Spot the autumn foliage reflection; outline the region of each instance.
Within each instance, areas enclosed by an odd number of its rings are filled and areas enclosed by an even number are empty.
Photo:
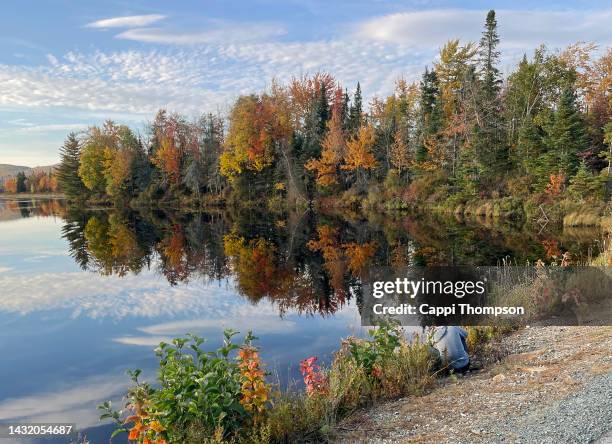
[[[424,216],[383,217],[379,215],[325,214],[308,211],[302,214],[270,215],[251,210],[232,212],[189,213],[122,210],[80,211],[51,202],[34,206],[21,202],[3,203],[1,214],[19,214],[23,217],[40,214],[52,214],[64,217],[63,236],[69,243],[71,255],[81,268],[105,275],[123,276],[150,270],[166,278],[170,285],[182,285],[192,282],[216,282],[233,284],[236,291],[254,303],[264,300],[273,303],[282,315],[290,312],[325,315],[333,314],[354,297],[358,306],[361,302],[362,282],[369,268],[375,266],[496,264],[509,257],[520,263],[533,262],[539,258],[558,256],[568,251],[578,260],[594,248],[591,235],[582,240],[574,234],[528,232],[520,227],[493,227],[467,224],[452,220],[434,220]]]
[[[130,211],[95,211],[83,212],[69,210],[63,232],[70,245],[72,256],[81,267],[105,275],[124,276],[129,273],[137,274],[145,270],[151,270],[164,276],[172,286],[197,281],[233,281],[238,292],[255,303],[265,299],[277,306],[281,314],[293,311],[301,313],[326,315],[332,314],[346,303],[352,294],[360,294],[361,275],[374,257],[377,247],[376,242],[360,242],[348,233],[345,241],[340,242],[341,222],[336,220],[337,228],[325,223],[319,226],[315,215],[275,220],[258,215],[224,214],[186,214],[155,212],[145,213]]]

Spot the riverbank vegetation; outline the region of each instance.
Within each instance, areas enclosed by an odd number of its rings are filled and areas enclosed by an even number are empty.
[[[599,218],[610,213],[610,163],[612,159],[612,49],[579,42],[556,52],[543,46],[524,56],[510,72],[501,74],[497,17],[492,10],[487,15],[480,43],[451,40],[440,49],[438,58],[425,69],[420,81],[411,83],[400,79],[390,97],[374,97],[366,107],[359,82],[352,93],[327,72],[296,78],[285,84],[274,80],[265,91],[239,97],[227,116],[207,114],[195,120],[160,109],[143,136],[135,133],[128,127],[111,122],[66,139],[57,178],[64,192],[73,200],[106,203],[197,208],[214,205],[266,205],[270,210],[306,206],[401,209],[424,205],[459,214],[512,218],[543,218],[561,223],[569,214],[568,224],[600,224]],[[582,217],[585,211],[597,217]]]
[[[214,352],[205,351],[202,338],[190,336],[173,340],[171,344],[161,343],[156,352],[160,360],[160,367],[155,387],[139,381],[140,371],[131,372],[133,384],[127,395],[126,412],[114,411],[109,401],[101,406],[103,419],[113,419],[118,425],[117,433],[126,432],[131,440],[140,443],[259,443],[326,442],[335,433],[334,428],[342,419],[359,409],[380,401],[424,393],[434,380],[436,371],[427,338],[414,337],[409,342],[399,327],[384,325],[370,331],[369,339],[346,338],[329,365],[318,365],[316,357],[309,357],[299,362],[304,384],[284,390],[266,380],[266,369],[253,342],[255,338],[249,332],[241,345],[233,344],[232,339],[236,332],[229,330],[225,332],[224,345]],[[483,327],[479,333],[470,334],[471,341],[487,342],[496,334],[492,329]]]

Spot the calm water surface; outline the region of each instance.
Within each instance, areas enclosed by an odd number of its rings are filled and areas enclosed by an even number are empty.
[[[119,406],[128,382],[127,369],[141,368],[146,379],[154,377],[157,362],[152,349],[163,341],[192,332],[207,338],[209,347],[218,347],[222,330],[230,326],[244,333],[251,328],[257,336],[268,369],[277,372],[282,383],[297,377],[298,361],[312,355],[328,360],[343,336],[364,333],[359,324],[360,276],[371,265],[495,264],[506,259],[522,263],[570,251],[575,258],[597,253],[598,232],[586,230],[557,232],[525,222],[519,225],[489,226],[485,223],[466,224],[461,221],[409,216],[320,215],[309,213],[271,216],[250,211],[184,215],[174,212],[96,210],[83,212],[69,209],[60,201],[0,201],[0,422],[72,422],[85,432],[91,443],[107,443],[110,427],[99,423],[96,405],[110,398]]]

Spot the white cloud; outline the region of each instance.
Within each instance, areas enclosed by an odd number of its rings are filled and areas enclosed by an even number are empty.
[[[114,341],[115,342],[126,345],[145,346],[143,347],[153,348],[157,347],[161,342],[170,343],[173,338],[169,336],[122,336],[124,337],[115,338]],[[185,330],[178,335],[182,336],[189,330]]]
[[[59,123],[57,124],[45,124],[39,125],[31,124],[18,129],[16,132],[23,133],[36,133],[56,131],[60,131],[65,132],[82,130],[87,128],[87,124],[75,123]]]
[[[612,39],[609,28],[612,17],[612,9],[598,11],[580,10],[557,11],[497,10],[496,14],[502,47],[528,50],[542,43],[555,47],[562,46],[579,41],[593,41],[603,44],[610,43]],[[356,33],[359,37],[378,41],[422,47],[439,47],[451,38],[460,38],[465,41],[479,41],[487,11],[477,10],[447,9],[449,10],[432,10],[398,13],[372,19],[356,26]]]
[[[191,45],[221,43],[250,42],[264,40],[282,35],[286,33],[285,29],[281,26],[272,24],[246,24],[218,23],[216,29],[212,29],[204,32],[179,32],[157,28],[140,28],[127,30],[117,35],[116,38],[121,39],[150,43],[182,45]]]
[[[76,112],[83,119],[92,119],[94,123],[114,114],[135,123],[150,119],[158,108],[163,107],[190,115],[202,112],[225,110],[238,95],[254,92],[268,85],[272,77],[281,81],[321,70],[330,72],[351,91],[359,80],[368,98],[390,94],[397,78],[417,79],[425,66],[435,58],[438,49],[449,37],[478,40],[486,11],[462,10],[432,10],[388,15],[355,25],[352,33],[334,39],[302,42],[269,41],[283,30],[275,24],[236,24],[210,21],[212,29],[196,33],[176,32],[154,28],[128,29],[116,37],[154,43],[174,44],[160,49],[108,52],[70,52],[63,55],[48,55],[46,63],[36,66],[0,64],[0,111],[20,112],[64,110],[64,117]],[[612,17],[612,8],[600,11],[497,11],[503,48],[503,69],[511,67],[524,50],[528,52],[543,41],[558,46],[578,40],[595,41],[603,45],[610,44],[612,36],[607,30]],[[56,121],[48,120],[44,124],[62,126],[61,116]],[[27,134],[44,134],[44,126]]]
[[[154,335],[162,335],[174,337],[191,331],[201,331],[207,329],[221,330],[239,325],[243,331],[252,330],[262,334],[281,333],[289,333],[294,331],[298,328],[295,322],[285,319],[279,319],[279,314],[277,309],[271,304],[262,303],[261,305],[254,306],[249,304],[237,306],[220,318],[194,319],[169,322],[141,328],[140,330],[146,333]]]
[[[103,19],[86,24],[85,26],[91,28],[105,28],[128,27],[134,27],[147,26],[164,19],[167,16],[159,14],[150,14],[146,15],[142,15],[126,16]]]
[[[359,79],[367,93],[387,93],[392,90],[394,80],[402,76],[415,77],[425,62],[422,56],[416,55],[408,48],[395,45],[358,41],[319,41],[299,43],[266,42],[256,43],[232,43],[175,49],[143,51],[126,51],[109,53],[97,52],[89,54],[70,52],[59,59],[57,64],[45,64],[34,68],[15,65],[0,65],[0,109],[33,109],[73,108],[81,111],[80,117],[86,117],[87,113],[129,112],[136,119],[150,118],[160,106],[190,114],[224,108],[238,95],[253,92],[266,86],[273,77],[285,82],[292,77],[321,70],[331,72],[351,90]]]

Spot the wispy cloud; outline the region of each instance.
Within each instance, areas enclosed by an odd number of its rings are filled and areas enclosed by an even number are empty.
[[[93,22],[130,27],[117,33],[116,38],[151,43],[151,50],[72,52],[48,55],[46,61],[37,66],[0,64],[0,111],[45,112],[62,109],[65,115],[41,122],[38,129],[29,130],[28,137],[58,130],[76,111],[81,119],[92,119],[92,123],[120,113],[133,122],[149,119],[158,108],[163,107],[189,114],[227,109],[236,96],[263,89],[274,78],[283,81],[320,70],[330,72],[350,90],[359,80],[368,98],[390,94],[398,77],[413,81],[419,77],[424,66],[435,58],[438,48],[448,39],[479,40],[486,11],[453,9],[398,13],[356,23],[349,32],[335,38],[303,41],[276,38],[284,32],[283,26],[272,23],[246,23],[209,21],[206,30],[190,31],[152,27],[134,27],[143,24],[142,17],[161,19],[160,15],[120,17]],[[498,11],[497,17],[503,46],[504,67],[511,67],[518,57],[543,42],[553,46],[562,46],[577,40],[594,41],[604,46],[612,42],[608,24],[612,19],[612,8],[596,11]]]
[[[137,27],[148,26],[166,18],[166,15],[156,14],[124,16],[103,19],[88,23],[84,26],[91,28],[107,28],[130,27]]]
[[[250,42],[265,40],[283,35],[287,32],[282,25],[260,23],[252,24],[218,23],[214,29],[200,32],[183,32],[157,28],[143,28],[129,29],[117,35],[115,38],[149,43],[182,45],[191,45],[221,43]]]
[[[416,77],[426,58],[400,45],[361,41],[337,41],[307,42],[239,42],[162,50],[82,53],[70,52],[60,58],[34,68],[15,65],[0,65],[0,81],[2,92],[0,96],[0,108],[72,108],[80,110],[80,117],[86,117],[85,113],[116,112],[130,113],[139,119],[148,118],[161,106],[190,114],[224,109],[238,95],[253,92],[266,86],[273,77],[283,82],[293,77],[322,70],[331,72],[346,86],[352,89],[358,80],[369,93],[387,93],[393,89],[393,82],[400,77]]]
[[[62,132],[83,130],[83,129],[87,128],[87,124],[77,123],[60,123],[56,124],[46,124],[36,125],[34,124],[26,125],[18,129],[14,132],[27,134],[30,133],[38,133],[55,132],[59,131]]]
[[[595,41],[602,44],[610,43],[612,39],[609,29],[609,24],[612,20],[612,9],[604,10],[570,10],[566,11],[524,10],[496,10],[502,47],[529,49],[543,43],[552,46],[561,46],[578,41]],[[449,9],[447,10],[431,10],[397,13],[375,18],[359,24],[355,27],[357,36],[377,41],[423,47],[440,46],[449,39],[456,38],[479,41],[487,10],[477,10]]]

